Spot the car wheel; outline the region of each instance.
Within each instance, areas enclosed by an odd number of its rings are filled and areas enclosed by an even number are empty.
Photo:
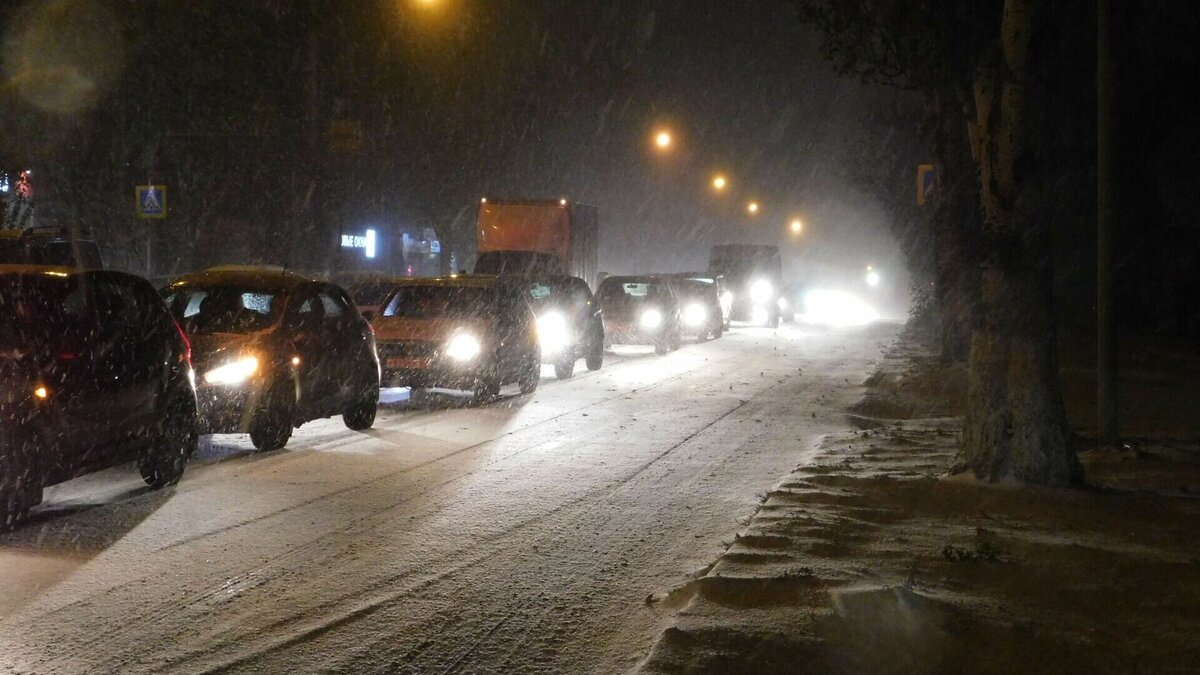
[[[677,331],[671,336],[669,346],[670,350],[673,351],[680,349],[682,345],[682,334],[679,330],[675,330]]]
[[[780,323],[780,316],[778,312],[774,312],[769,316],[768,325],[771,328],[778,328]]]
[[[559,362],[554,364],[554,368],[556,379],[563,380],[571,378],[574,372],[575,364],[575,359],[573,357],[568,357]]]
[[[275,387],[265,398],[251,422],[249,433],[253,446],[260,451],[271,451],[283,448],[287,443],[292,433],[295,419],[294,409],[295,405],[294,396],[282,391],[283,387]]]
[[[540,381],[541,367],[540,358],[531,358],[530,361],[519,376],[518,381],[519,388],[522,395],[527,395],[533,393],[538,388]],[[574,360],[570,364],[570,368],[573,373]],[[556,375],[558,371],[558,366],[556,366]]]
[[[198,437],[194,408],[187,403],[178,403],[162,416],[153,445],[139,460],[138,467],[143,479],[152,491],[177,484],[184,472],[188,460],[195,452],[198,446]]]
[[[594,371],[598,370],[602,367],[604,359],[604,349],[602,343],[598,343],[598,345],[585,359],[585,365],[589,371]]]
[[[698,332],[696,336],[697,343],[701,343],[706,342],[709,338],[709,332],[701,330],[703,331]]]
[[[12,529],[25,520],[30,509],[41,501],[41,487],[36,481],[28,464],[25,460],[30,456],[28,444],[18,441],[11,443],[3,443],[4,454],[0,455],[0,532]]]
[[[655,341],[654,346],[654,350],[657,355],[664,355],[670,352],[669,338],[664,338],[664,339]]]
[[[723,336],[724,326],[719,324],[714,330],[713,328],[712,335],[713,339],[719,339]]]
[[[360,393],[349,405],[343,413],[343,421],[347,428],[356,431],[363,431],[372,427],[376,417],[379,395],[379,386],[375,385]]]

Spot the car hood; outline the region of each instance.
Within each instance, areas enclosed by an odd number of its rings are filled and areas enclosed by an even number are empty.
[[[457,318],[417,319],[398,317],[380,317],[372,322],[376,335],[376,342],[414,341],[429,342],[444,342],[457,332],[465,330],[481,337],[491,330],[491,322],[483,319],[461,319]]]

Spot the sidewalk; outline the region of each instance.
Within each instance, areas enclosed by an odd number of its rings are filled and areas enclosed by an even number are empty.
[[[823,437],[806,460],[767,494],[755,516],[702,578],[649,601],[656,611],[674,614],[674,626],[665,630],[640,668],[644,672],[810,672],[814,673],[939,672],[1193,672],[1200,662],[1200,457],[1196,441],[1142,439],[1138,451],[1116,454],[1082,453],[1089,486],[1083,489],[1001,488],[942,478],[954,458],[962,422],[957,405],[963,397],[962,373],[939,370],[928,352],[910,341],[895,346],[848,416],[846,431]]]

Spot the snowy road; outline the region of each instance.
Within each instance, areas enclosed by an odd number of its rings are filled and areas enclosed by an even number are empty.
[[[178,488],[154,494],[143,490],[133,468],[109,471],[52,488],[25,528],[0,536],[0,672],[390,671],[395,672],[620,672],[642,658],[667,617],[644,599],[679,585],[714,559],[765,491],[802,460],[817,436],[845,425],[841,413],[897,329],[896,325],[834,330],[793,325],[774,331],[746,328],[663,357],[633,351],[610,356],[603,370],[559,383],[545,376],[537,393],[476,408],[451,395],[427,394],[412,402],[395,390],[370,433],[351,433],[336,418],[304,426],[283,451],[256,455],[242,436],[207,439]]]

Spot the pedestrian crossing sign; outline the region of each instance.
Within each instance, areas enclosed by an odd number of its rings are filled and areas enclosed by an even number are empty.
[[[140,185],[135,187],[135,209],[138,219],[162,219],[166,217],[167,210],[166,197],[166,185]]]

